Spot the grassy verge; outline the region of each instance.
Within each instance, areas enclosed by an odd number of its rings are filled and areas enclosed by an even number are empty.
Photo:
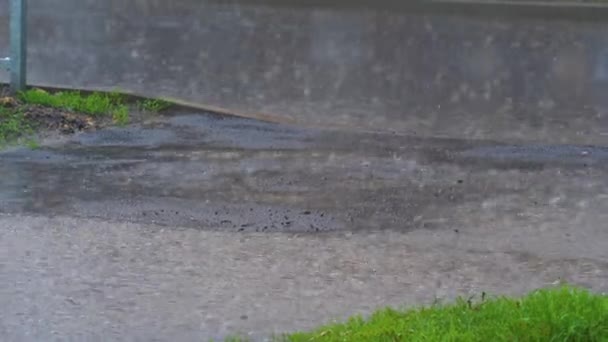
[[[0,147],[11,141],[15,140],[24,135],[31,133],[32,129],[29,123],[21,112],[17,110],[13,110],[8,108],[0,107]]]
[[[138,105],[140,110],[146,112],[161,112],[170,108],[172,104],[169,102],[163,100],[157,99],[146,99],[141,101]]]
[[[505,298],[482,299],[476,303],[461,299],[454,304],[404,311],[389,309],[380,310],[367,319],[355,316],[344,323],[333,324],[322,327],[310,332],[302,332],[275,338],[275,341],[305,342],[316,341],[415,341],[574,341],[603,342],[608,341],[608,296],[593,294],[585,290],[565,286],[558,288],[539,290],[519,299]]]
[[[39,105],[47,107],[69,110],[93,116],[111,116],[115,123],[122,125],[129,123],[129,110],[127,105],[123,102],[124,100],[120,94],[93,93],[88,95],[84,95],[77,91],[69,91],[52,93],[39,89],[31,89],[23,92],[19,95],[19,99],[25,103]]]
[[[0,147],[17,142],[25,142],[29,146],[35,146],[34,142],[23,141],[25,137],[36,131],[48,131],[59,130],[64,134],[92,127],[103,127],[111,124],[126,125],[132,120],[131,109],[139,110],[140,113],[158,113],[169,108],[171,103],[156,99],[144,99],[136,103],[132,102],[124,95],[117,93],[83,93],[76,91],[49,92],[41,89],[29,89],[19,94],[16,98],[10,97],[0,97]]]

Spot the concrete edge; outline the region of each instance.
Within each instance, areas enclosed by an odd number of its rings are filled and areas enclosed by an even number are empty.
[[[422,14],[447,14],[473,16],[523,18],[528,17],[545,19],[550,20],[555,19],[579,21],[608,21],[608,3],[586,3],[570,1],[540,1],[532,0],[528,1],[522,0],[511,1],[507,0],[486,1],[480,0],[378,0],[374,1],[366,0],[335,0],[331,1],[323,0],[213,0],[209,2],[224,5],[230,4],[245,7],[271,6],[276,7],[309,7],[347,10],[364,8],[379,10],[407,12]]]

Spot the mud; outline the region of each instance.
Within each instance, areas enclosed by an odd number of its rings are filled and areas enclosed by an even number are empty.
[[[35,129],[48,135],[57,132],[63,134],[71,134],[101,126],[93,120],[90,116],[72,113],[68,111],[40,106],[28,106],[22,109],[26,119],[31,122]]]

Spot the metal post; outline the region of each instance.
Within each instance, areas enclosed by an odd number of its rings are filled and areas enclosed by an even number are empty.
[[[10,82],[11,90],[13,93],[24,90],[26,86],[27,42],[27,29],[26,25],[27,9],[27,0],[11,0],[10,5],[10,48],[11,52],[10,61]]]

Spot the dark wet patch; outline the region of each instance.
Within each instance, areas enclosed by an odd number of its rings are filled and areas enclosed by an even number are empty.
[[[320,232],[340,230],[387,229],[406,231],[417,229],[455,229],[451,221],[459,208],[469,208],[466,217],[478,215],[495,203],[508,204],[501,212],[519,218],[508,202],[519,196],[547,203],[554,199],[553,179],[549,182],[542,174],[571,179],[582,171],[563,172],[568,166],[591,171],[578,162],[581,158],[589,165],[606,164],[608,152],[601,148],[570,147],[522,148],[494,143],[390,136],[375,134],[302,130],[271,124],[238,119],[220,119],[203,114],[182,119],[175,117],[148,124],[106,129],[77,135],[61,146],[30,151],[24,149],[0,153],[0,212],[24,212],[85,217],[146,223],[175,227],[242,232]],[[575,188],[562,189],[562,193],[577,195]],[[193,127],[186,125],[192,120],[198,121]]]
[[[318,132],[290,126],[241,118],[220,119],[213,115],[192,114],[173,117],[168,120],[168,124],[177,134],[184,145],[204,143],[213,146],[222,146],[245,149],[302,149],[311,147],[311,143]]]
[[[585,166],[608,163],[608,148],[604,147],[590,146],[558,145],[530,145],[526,146],[508,145],[499,145],[495,146],[487,146],[472,148],[458,153],[457,156],[465,158],[469,160],[477,160],[505,165],[518,165],[527,164],[531,166],[543,165],[548,166],[558,164],[562,166],[570,165]]]
[[[54,164],[60,162],[66,162],[80,160],[77,158],[68,154],[58,152],[48,149],[32,149],[25,147],[21,147],[19,148],[15,148],[9,151],[2,152],[0,156],[2,162],[11,163],[17,163],[27,161],[27,162],[44,163],[49,163]]]
[[[96,201],[77,203],[73,207],[81,215],[85,217],[94,217],[109,220],[119,220],[168,226],[178,226],[198,229],[240,232],[308,232],[333,231],[346,229],[341,220],[325,215],[321,216],[319,212],[309,215],[294,214],[294,209],[285,206],[256,204],[252,209],[243,204],[214,202],[210,203],[200,202],[196,204],[189,200],[172,197],[165,197],[161,199],[145,197],[136,200]],[[283,218],[288,216],[289,220]]]
[[[143,129],[139,127],[131,127],[117,128],[115,127],[80,135],[74,138],[72,142],[85,146],[94,146],[98,147],[117,146],[129,147],[146,146],[157,146],[163,143],[171,141],[175,137],[175,133],[167,129]]]

